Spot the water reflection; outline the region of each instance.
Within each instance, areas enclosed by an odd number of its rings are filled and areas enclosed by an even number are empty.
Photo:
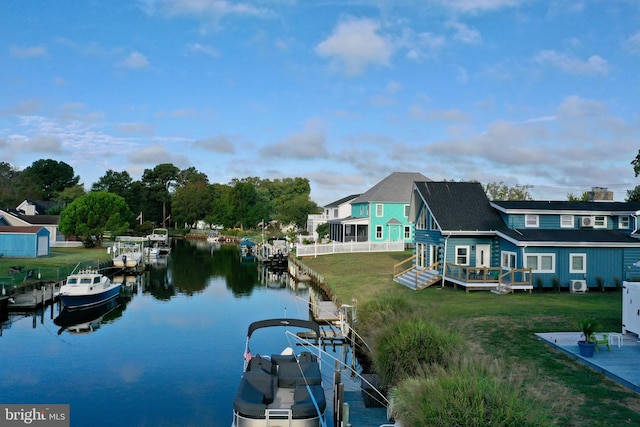
[[[73,334],[85,334],[94,332],[100,328],[102,324],[112,323],[117,319],[121,317],[125,307],[121,302],[120,298],[115,298],[106,302],[89,308],[69,310],[66,306],[54,320],[54,324],[61,327],[57,333],[59,335],[66,331]]]

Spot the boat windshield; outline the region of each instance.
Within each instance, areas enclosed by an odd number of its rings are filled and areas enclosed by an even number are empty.
[[[68,284],[77,284],[77,278],[73,277],[75,278],[68,278],[67,283]]]
[[[91,278],[81,278],[80,281],[81,284],[90,284],[92,283]]]
[[[94,285],[96,283],[100,283],[100,278],[101,277],[98,276],[94,277],[93,281]]]

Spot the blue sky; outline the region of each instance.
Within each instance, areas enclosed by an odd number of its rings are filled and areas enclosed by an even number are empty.
[[[138,180],[144,169],[168,162],[182,169],[193,166],[218,184],[253,175],[265,179],[304,177],[310,179],[313,200],[322,205],[354,193],[364,192],[393,171],[419,172],[434,180],[474,180],[527,186],[534,199],[565,199],[568,192],[578,195],[594,186],[608,187],[619,201],[639,183],[630,164],[640,148],[640,3],[635,0],[544,1],[528,0],[405,0],[401,1],[335,0],[134,0],[88,1],[5,0],[0,3],[0,160],[22,169],[38,159],[51,158],[70,164],[88,189],[108,170],[127,171]]]

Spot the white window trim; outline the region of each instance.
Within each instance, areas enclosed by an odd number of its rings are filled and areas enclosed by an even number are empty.
[[[621,215],[623,216],[619,216],[618,223],[618,228],[621,229],[630,229],[631,219],[629,215]],[[626,225],[623,225],[623,219],[626,223]]]
[[[409,216],[410,210],[410,206],[411,205],[408,204],[404,205],[404,215],[407,219]]]
[[[381,225],[377,225],[376,228],[376,239],[383,239],[384,235],[383,232],[383,228]]]
[[[593,217],[594,219],[594,228],[607,228],[607,216],[603,215],[597,215]]]
[[[527,265],[527,261],[529,257],[536,257],[538,261],[537,260],[538,269],[532,271],[532,273],[555,273],[556,269],[556,254],[552,253],[527,253],[525,256],[525,268]],[[540,270],[541,263],[541,259],[545,257],[552,257],[552,266],[551,270]]]
[[[571,253],[569,259],[569,273],[581,273],[586,274],[587,263],[587,257],[586,253]],[[575,258],[582,258],[582,262],[583,268],[579,270],[574,269],[573,266],[573,259]]]
[[[376,209],[375,214],[376,212],[376,217],[384,217],[384,204],[383,204],[380,203],[376,204]]]
[[[560,220],[560,224],[561,228],[574,228],[574,224],[575,224],[573,215],[561,215]],[[566,221],[567,223],[564,222]]]
[[[404,226],[404,233],[403,233],[405,241],[407,239],[411,239],[411,227],[409,226]]]
[[[539,226],[539,215],[537,215],[525,214],[525,228],[538,228]],[[532,224],[530,224],[530,220],[532,220],[535,219]]]
[[[517,267],[517,254],[516,252],[506,251],[502,251],[501,254],[501,268],[509,270]],[[511,260],[513,260],[513,265],[509,265]],[[505,256],[507,257],[507,261],[505,265]]]
[[[470,246],[466,245],[462,245],[458,246],[455,246],[455,264],[467,266],[470,265],[470,256],[471,252],[470,250]],[[459,256],[459,252],[458,254],[459,249],[466,249],[466,256],[465,254],[466,259],[466,263],[462,263],[458,262]]]

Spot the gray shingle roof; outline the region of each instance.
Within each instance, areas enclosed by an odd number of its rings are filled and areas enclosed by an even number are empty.
[[[507,228],[498,211],[492,207],[480,183],[474,182],[416,182],[416,189],[429,208],[443,232],[450,231],[491,231],[506,230]]]
[[[408,172],[395,172],[388,176],[351,202],[352,204],[378,202],[401,203],[410,203],[413,185],[414,181],[432,181],[420,173]]]

